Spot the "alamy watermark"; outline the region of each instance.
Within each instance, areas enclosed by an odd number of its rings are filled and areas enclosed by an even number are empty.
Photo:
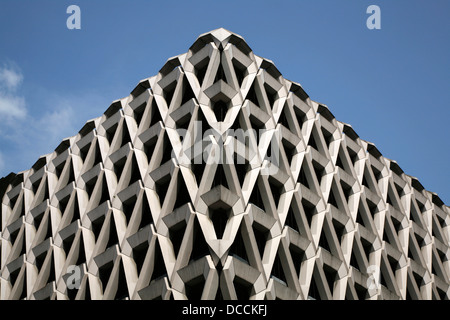
[[[371,30],[377,29],[377,30],[381,29],[381,10],[379,6],[375,5],[371,5],[367,8],[366,13],[368,14],[372,14],[367,18],[366,25],[369,30]]]
[[[273,175],[277,173],[280,165],[280,148],[282,141],[281,131],[277,128],[273,129],[261,129],[257,131],[253,129],[246,130],[242,129],[228,129],[223,135],[211,128],[209,128],[203,132],[201,121],[194,121],[193,126],[191,131],[181,128],[177,129],[166,128],[168,135],[177,134],[173,136],[179,136],[182,146],[177,153],[172,149],[172,158],[176,158],[179,164],[187,166],[193,164],[239,164],[262,165],[261,172],[262,175]]]
[[[67,279],[66,282],[67,288],[70,290],[74,289],[78,290],[80,288],[82,275],[81,273],[81,269],[79,266],[73,265],[69,265],[66,272],[70,274]]]
[[[374,290],[378,290],[380,287],[380,267],[376,265],[369,265],[367,269],[367,273],[369,276],[366,282],[367,289],[372,291]]]
[[[76,29],[81,29],[81,10],[79,6],[75,5],[71,5],[67,7],[66,13],[71,15],[67,18],[66,25],[69,30]]]

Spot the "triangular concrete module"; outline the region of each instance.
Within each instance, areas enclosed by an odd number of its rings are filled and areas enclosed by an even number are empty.
[[[450,299],[450,210],[436,194],[425,190],[418,180],[404,173],[396,162],[384,157],[374,144],[360,139],[350,125],[337,121],[326,106],[311,100],[300,84],[285,79],[272,61],[256,56],[242,37],[223,28],[200,35],[186,53],[170,58],[157,75],[140,81],[128,97],[114,101],[102,116],[87,122],[77,135],[66,139],[51,153],[40,158],[31,169],[0,179],[1,212],[0,299],[361,299]]]

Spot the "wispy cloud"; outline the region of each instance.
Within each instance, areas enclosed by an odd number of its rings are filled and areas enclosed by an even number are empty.
[[[8,121],[16,119],[22,119],[26,117],[27,113],[25,98],[15,93],[23,81],[23,77],[22,73],[15,68],[9,65],[5,65],[2,67],[0,67],[0,117]]]
[[[39,85],[26,83],[24,76],[14,64],[1,67],[0,63],[0,178],[12,171],[17,172],[28,169],[41,155],[51,153],[64,138],[75,135],[87,120],[100,116],[107,107],[111,100],[104,97],[96,91],[87,92],[82,95],[75,92],[63,93],[53,91]],[[33,96],[22,96],[17,93],[22,92],[21,86],[33,87]]]
[[[10,66],[4,66],[0,71],[0,84],[2,87],[6,87],[9,91],[15,91],[20,84],[21,84],[23,80],[23,76],[19,71],[15,70]]]
[[[2,172],[5,166],[5,162],[3,154],[0,152],[0,172]]]

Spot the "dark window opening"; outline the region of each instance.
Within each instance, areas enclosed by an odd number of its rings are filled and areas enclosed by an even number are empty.
[[[303,127],[303,124],[307,121],[307,117],[305,113],[299,108],[296,106],[294,106],[295,115],[296,115],[298,123],[299,123],[300,129],[304,128]]]
[[[130,221],[135,205],[137,198],[137,197],[138,196],[134,195],[122,203],[122,209],[126,219],[126,224],[128,225]]]
[[[98,163],[102,162],[102,157],[98,141],[96,144],[95,151],[95,160],[94,165],[98,164]]]
[[[145,258],[147,254],[148,248],[148,241],[144,241],[144,242],[133,248],[133,257],[135,264],[136,262],[136,268],[139,276],[140,272],[141,274],[142,267],[144,264]]]
[[[286,156],[288,161],[288,165],[290,165],[292,162],[293,157],[296,153],[296,151],[295,146],[292,146],[288,144],[283,140],[282,139],[283,143],[283,147],[285,151]]]
[[[105,175],[103,175],[102,188],[102,193],[101,198],[99,204],[101,204],[108,200],[110,200],[110,197],[107,185],[107,183]]]
[[[156,137],[155,139],[151,139],[148,141],[144,143],[144,153],[146,154],[147,158],[147,162],[149,163],[151,159],[152,155],[154,151],[157,140]]]
[[[351,255],[350,263],[350,267],[351,266],[358,270],[360,270],[359,264],[355,255],[354,250],[353,248]]]
[[[350,159],[351,160],[353,167],[358,159],[358,156],[356,152],[354,152],[351,148],[347,147],[348,155],[349,153]]]
[[[362,185],[370,189],[369,183],[368,182],[366,178],[366,171],[365,171],[363,176]]]
[[[317,151],[318,151],[318,147],[316,143],[316,141],[314,137],[314,135],[312,132],[309,140],[308,145],[315,149]]]
[[[316,211],[315,205],[304,199],[302,199],[302,206],[304,210],[306,218],[307,218],[309,228],[311,226],[312,218]]]
[[[185,77],[184,76],[183,83],[183,90],[181,106],[193,98],[195,98],[194,92],[193,91],[191,87],[187,78]]]
[[[128,127],[124,119],[122,130],[122,136],[121,147],[122,147],[128,143],[130,143],[132,142],[131,139],[128,129]]]
[[[147,102],[144,102],[133,111],[133,115],[138,127],[139,127],[140,124],[144,113],[146,108]]]
[[[178,208],[191,201],[190,196],[182,176],[181,171],[180,171],[178,176],[177,187],[177,194],[176,201],[173,209]]]
[[[157,104],[155,99],[152,100],[151,109],[151,120],[150,127],[151,127],[155,124],[162,120]]]
[[[167,133],[164,134],[163,149],[163,154],[161,162],[161,164],[164,164],[172,159],[172,146],[170,142],[170,140],[167,134]]]
[[[388,261],[393,272],[395,272],[397,270],[399,263],[396,259],[395,260],[392,256],[388,255]]]
[[[220,185],[224,186],[225,188],[229,188],[224,170],[223,165],[219,164],[217,167],[213,181],[212,185],[212,189],[213,188]]]
[[[339,153],[336,161],[336,165],[335,163],[336,166],[341,168],[345,170],[345,168],[341,159],[341,155]]]
[[[258,100],[258,99],[254,86],[256,85],[254,84],[253,84],[248,92],[246,98],[244,99],[247,99],[257,106],[260,107]]]
[[[139,226],[139,230],[148,225],[152,223],[153,223],[153,219],[149,205],[146,195],[143,196],[142,213],[141,218]]]
[[[113,267],[113,261],[109,261],[108,263],[99,268],[99,278],[101,282],[102,286],[103,292],[105,291],[111,274]]]
[[[378,182],[382,177],[382,173],[372,165],[371,167],[374,175],[377,181]]]
[[[47,283],[52,283],[50,282],[56,281],[55,275],[55,271],[54,258],[52,257],[50,257],[50,269],[47,281]]]
[[[325,234],[325,232],[326,231],[322,230],[319,242],[319,246],[331,253],[331,249],[329,245],[328,240]]]
[[[126,159],[126,157],[123,158],[119,160],[115,163],[114,162],[113,170],[117,178],[117,181],[119,181],[123,171],[125,165]]]
[[[156,181],[155,186],[156,192],[159,198],[160,202],[160,206],[162,207],[167,194],[169,183],[170,185],[170,176],[168,176],[158,181]]]
[[[301,233],[299,227],[299,225],[297,221],[297,217],[295,215],[293,211],[292,206],[289,207],[289,208],[285,222],[285,225],[288,226],[299,233],[300,235]]]
[[[240,164],[235,160],[234,164],[236,171],[237,176],[240,184],[242,186],[245,180],[245,177],[250,168],[249,162],[246,160],[245,159],[245,164]]]
[[[191,165],[191,169],[195,176],[196,180],[198,186],[200,186],[201,180],[203,176],[204,168],[205,170],[205,165],[202,163],[197,164],[193,163]]]
[[[199,82],[200,86],[202,86],[204,79],[209,63],[209,58],[205,58],[205,59],[196,65],[195,68],[196,76]]]
[[[300,274],[301,264],[305,258],[305,252],[299,248],[291,244],[289,247],[289,251],[291,255],[294,266],[297,273],[297,278]]]
[[[327,148],[329,148],[330,144],[333,139],[333,137],[331,133],[330,133],[322,127],[321,130],[324,137],[325,143],[326,141]]]
[[[214,83],[215,83],[220,80],[226,82],[226,78],[225,73],[221,62],[218,67],[214,81]]]
[[[80,149],[80,156],[83,162],[84,162],[90,149],[91,143],[86,144],[84,147]],[[57,167],[56,170],[56,174],[59,180],[60,173],[61,175],[62,168],[59,169],[59,171]],[[60,165],[60,166],[64,164],[64,162]]]
[[[251,203],[259,208],[264,211],[265,211],[265,207],[262,199],[258,185],[258,181],[254,186],[252,193],[249,200],[249,203]]]
[[[128,288],[126,279],[125,274],[124,268],[122,263],[121,262],[119,266],[118,281],[117,289],[114,300],[123,300],[129,296]]]
[[[279,182],[272,178],[269,178],[269,184],[273,198],[275,203],[275,207],[278,207],[278,204],[282,193],[283,186],[279,184]]]
[[[39,187],[42,180],[42,178],[38,179],[40,180],[34,181],[36,182],[32,184],[32,190],[35,195]],[[13,208],[17,199],[17,197],[15,198],[10,200],[10,207]]]
[[[388,288],[388,286],[386,282],[385,278],[383,274],[383,271],[380,271],[379,276],[379,281],[380,285],[385,286],[383,287]]]
[[[332,219],[333,226],[337,237],[340,245],[345,231],[345,226],[335,219]]]
[[[316,300],[322,300],[320,294],[319,290],[317,286],[315,276],[313,275],[311,279],[310,288],[309,286],[308,296]]]
[[[275,277],[287,286],[287,281],[283,268],[280,257],[279,258],[279,253],[277,253],[275,258],[271,273],[271,277]]]
[[[253,229],[258,249],[261,259],[263,258],[265,246],[268,238],[269,236],[269,231],[255,226],[254,225]]]
[[[40,255],[36,257],[35,262],[37,269],[38,267],[39,273],[41,269],[46,257],[47,253],[47,251],[44,252],[40,254]]]
[[[368,261],[370,261],[370,254],[373,250],[373,246],[370,242],[363,238],[361,238],[361,242],[364,250],[364,252]]]
[[[373,219],[375,215],[378,212],[377,205],[372,202],[369,200],[367,200],[367,204],[372,217]]]
[[[185,284],[186,296],[187,296],[189,300],[200,300],[202,295],[205,283],[205,278],[201,275],[189,281]]]
[[[197,260],[210,254],[209,249],[209,248],[205,239],[203,233],[197,220],[196,220],[194,224],[194,230],[193,235],[194,233],[193,245],[191,255],[191,261],[196,260]]]
[[[75,234],[73,234],[63,240],[62,243],[62,248],[66,254],[67,256],[72,246],[75,236]]]
[[[95,241],[97,241],[99,234],[100,236],[100,231],[102,230],[103,222],[105,221],[105,217],[103,214],[102,216],[97,219],[98,220],[92,221],[92,232],[93,232],[95,237]]]
[[[226,116],[226,114],[228,110],[228,106],[226,102],[220,100],[216,102],[215,102],[212,107],[216,118],[218,122],[223,122]]]
[[[76,263],[78,266],[84,263],[86,263],[86,255],[84,247],[84,241],[82,236],[80,236],[79,241],[78,255]]]
[[[352,187],[349,185],[342,181],[341,182],[341,187],[343,191],[347,204],[349,200],[349,199],[352,194]]]
[[[285,128],[290,129],[291,127],[288,121],[288,117],[286,115],[286,111],[288,107],[286,103],[284,104],[283,110],[278,121],[281,125],[282,124]]]
[[[93,191],[97,181],[97,177],[94,177],[94,178],[86,182],[85,187],[86,192],[87,192],[89,200],[91,198],[92,194]]]
[[[118,244],[118,238],[116,230],[116,228],[113,215],[111,215],[110,218],[110,225],[108,241],[106,248],[109,248],[117,244]]]
[[[163,89],[163,94],[165,101],[166,99],[167,107],[169,107],[170,106],[175,90],[177,82],[175,81],[173,82]]]
[[[167,273],[160,246],[158,241],[156,241],[155,246],[155,255],[154,260],[153,271],[151,277],[150,282],[160,279],[167,275]]]
[[[33,221],[35,229],[38,230],[40,226],[40,224],[43,218],[44,214],[45,213],[42,213],[34,217]],[[18,229],[15,231],[10,235],[11,239],[15,238],[16,235],[17,237],[18,231],[21,229]],[[15,243],[13,242],[15,241],[11,240],[12,243]]]
[[[323,176],[325,172],[325,168],[315,161],[313,161],[313,166],[315,174],[319,183],[320,184],[322,176]]]
[[[245,77],[245,75],[246,67],[240,63],[240,62],[235,59],[232,60],[232,61],[236,76],[238,83],[239,86],[242,86],[242,83]]]
[[[337,277],[337,271],[325,264],[324,263],[323,268],[329,289],[330,289],[331,293],[333,293],[334,287],[334,283]]]
[[[339,208],[335,197],[334,194],[333,190],[331,188],[328,200],[328,203],[332,205],[336,208]]]
[[[244,239],[243,241],[242,233],[243,231],[241,226],[236,235],[235,239],[232,245],[229,250],[229,255],[234,257],[248,264],[249,264],[249,260],[246,249]]]
[[[71,223],[79,219],[80,219],[79,205],[78,202],[78,197],[75,193],[74,205],[73,214],[72,216]]]
[[[362,226],[366,227],[364,221],[362,214],[362,212],[360,208],[358,208],[357,216],[356,218],[356,222],[360,224]],[[360,205],[361,207],[361,204]]]
[[[297,181],[309,189],[310,189],[310,185],[309,185],[308,181],[304,168],[304,166],[302,165]]]
[[[182,221],[171,227],[169,230],[170,239],[172,243],[175,254],[177,257],[181,246],[185,231],[186,227],[186,222],[187,221],[183,220]]]
[[[210,218],[213,224],[217,238],[218,239],[222,239],[226,226],[228,220],[231,212],[228,210],[224,210],[226,209],[218,208],[220,209],[212,210],[210,208]]]
[[[129,184],[130,185],[141,179],[141,175],[140,173],[138,164],[134,155],[132,156],[131,171],[131,176]]]
[[[277,99],[277,92],[271,87],[265,83],[264,86],[269,103],[271,108],[273,108],[274,104]]]
[[[252,293],[252,289],[253,287],[251,284],[244,280],[238,277],[235,277],[233,283],[237,297],[237,300],[249,300],[250,297]]]
[[[118,126],[118,124],[116,123],[108,129],[106,131],[106,137],[110,145],[111,145],[112,142]]]
[[[67,207],[67,205],[70,199],[70,195],[67,196],[59,201],[59,208],[61,213],[63,214],[65,211]]]
[[[44,238],[45,239],[47,239],[53,236],[52,233],[52,228],[51,224],[50,213],[47,217],[47,222],[46,227],[44,224],[44,228],[46,228],[45,233],[46,231],[45,235],[46,234]]]
[[[10,279],[11,287],[14,287],[14,285],[20,272],[20,269],[22,268],[17,268],[17,269],[10,273]],[[26,279],[26,274],[25,277]]]
[[[368,296],[368,290],[362,286],[357,283],[355,283],[355,290],[357,294],[359,300],[366,300],[366,299]]]
[[[49,192],[48,181],[45,181],[44,184],[44,196],[43,201],[46,201],[44,200],[49,199]],[[71,170],[71,177],[73,177],[73,170]],[[74,180],[69,180],[69,183],[73,181]]]

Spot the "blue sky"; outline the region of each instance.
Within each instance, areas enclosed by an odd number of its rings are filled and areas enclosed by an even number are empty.
[[[312,99],[327,105],[338,120],[351,124],[361,138],[373,142],[385,157],[396,160],[405,173],[416,176],[427,189],[437,193],[446,204],[450,204],[450,128],[449,124],[450,112],[450,2],[446,0],[420,1],[355,0],[239,1],[87,1],[83,0],[51,1],[1,0],[0,5],[0,176],[27,169],[43,154],[51,153],[63,138],[76,134],[87,120],[100,116],[112,101],[127,96],[140,80],[156,74],[168,58],[185,52],[200,34],[221,27],[242,35],[256,54],[273,61],[285,78],[301,83]],[[67,8],[72,3],[81,8],[81,30],[70,30],[66,28]],[[366,27],[367,7],[374,4],[381,8],[381,30],[370,30]]]

